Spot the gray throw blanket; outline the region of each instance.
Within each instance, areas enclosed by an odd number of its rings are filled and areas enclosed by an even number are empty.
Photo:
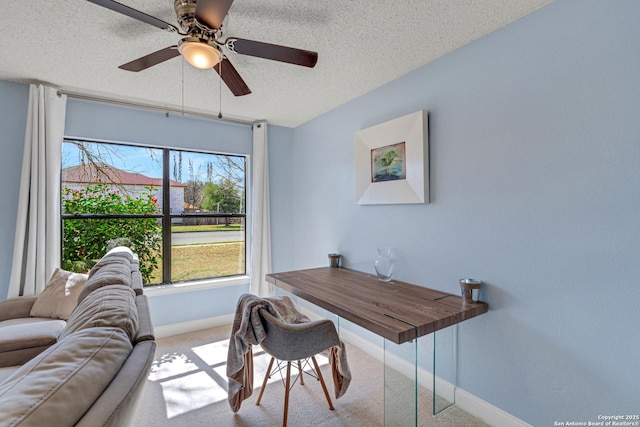
[[[237,412],[240,408],[242,401],[251,396],[253,389],[253,374],[252,345],[259,345],[267,335],[258,312],[260,308],[266,309],[269,313],[287,323],[301,323],[310,322],[309,318],[297,311],[291,299],[285,296],[281,297],[261,298],[251,294],[243,294],[239,299],[232,328],[228,351],[227,366],[228,388],[228,401],[233,411]],[[340,397],[347,391],[351,377],[343,342],[327,351],[332,369],[336,399]]]

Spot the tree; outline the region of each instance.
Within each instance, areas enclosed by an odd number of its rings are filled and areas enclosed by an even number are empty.
[[[214,162],[210,161],[206,163],[207,169],[207,182],[213,182],[213,163]]]
[[[203,199],[202,204],[202,208],[211,212],[228,213],[239,213],[242,207],[242,198],[236,184],[229,179],[224,179],[219,183],[206,183],[202,191]],[[228,217],[225,217],[225,222],[228,226]]]
[[[63,241],[62,268],[70,271],[85,272],[95,264],[105,253],[108,245],[114,241],[129,242],[131,250],[138,254],[141,274],[145,283],[150,283],[153,271],[157,268],[162,242],[161,227],[156,218],[117,218],[99,219],[63,219]],[[158,212],[157,200],[154,195],[152,187],[146,187],[146,191],[136,198],[123,194],[118,190],[111,190],[107,184],[95,184],[80,189],[62,188],[62,214],[153,214]]]
[[[174,153],[173,160],[173,179],[178,182],[182,182],[182,152],[180,151],[176,153]]]
[[[196,180],[190,180],[186,182],[186,187],[184,193],[184,200],[188,206],[187,210],[200,210],[202,207],[203,196],[202,191],[205,185],[203,182]]]
[[[173,165],[173,178],[174,180],[179,182],[178,177],[178,165],[177,158],[176,154],[174,154]]]
[[[239,184],[245,181],[245,157],[229,156],[221,156],[218,161],[218,166],[216,175],[221,179],[227,179]]]

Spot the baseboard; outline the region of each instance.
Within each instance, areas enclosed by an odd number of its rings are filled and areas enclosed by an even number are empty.
[[[441,378],[436,377],[436,388],[438,395],[451,402],[466,412],[494,427],[532,427],[531,425],[498,408]],[[341,339],[354,346],[383,363],[384,363],[384,350],[379,346],[347,330],[341,328],[340,333]],[[414,375],[414,369],[413,364],[404,359],[391,355],[387,355],[387,363],[400,373],[410,377]],[[433,391],[433,374],[419,367],[417,375],[419,384],[427,389]]]
[[[350,331],[341,328],[339,332],[340,338],[346,342],[358,348],[370,356],[382,363],[384,362],[384,353],[383,348],[375,344],[370,341],[365,339]]]
[[[188,333],[205,329],[226,326],[232,324],[234,318],[234,314],[220,316],[201,319],[191,321],[154,327],[154,330],[156,338],[165,338],[171,336]]]
[[[533,426],[508,413],[496,407],[468,392],[457,387],[455,394],[455,404],[464,411],[476,417],[481,419],[488,424],[495,427],[531,427]]]

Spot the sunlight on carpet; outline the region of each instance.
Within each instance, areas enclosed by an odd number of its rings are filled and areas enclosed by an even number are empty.
[[[228,347],[228,338],[218,341],[190,348],[188,351],[156,355],[156,359],[153,363],[148,379],[160,385],[166,409],[167,420],[186,413],[227,399],[227,385],[226,366]],[[271,357],[258,347],[254,347],[254,391],[261,386]],[[272,383],[281,380],[281,375],[272,375],[268,382]],[[323,365],[329,363],[325,357],[318,357],[318,364]]]
[[[216,385],[215,381],[205,372],[197,372],[195,373],[168,380],[161,384],[163,394],[166,405],[167,417],[169,419],[195,409],[203,408],[208,405],[226,399],[226,391]]]

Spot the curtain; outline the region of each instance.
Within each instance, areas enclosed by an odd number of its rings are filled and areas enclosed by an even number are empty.
[[[268,161],[267,122],[258,122],[253,125],[253,154],[252,158],[253,164],[252,206],[251,219],[252,223],[251,244],[251,264],[250,287],[251,293],[262,297],[271,295],[271,287],[265,279],[265,274],[271,273],[271,248],[269,206],[269,184]]]
[[[31,84],[29,94],[28,110],[18,204],[12,268],[8,294],[9,298],[24,295],[35,295],[41,292],[54,269],[59,265],[61,256],[60,219],[60,177],[62,142],[63,138],[66,108],[66,96],[58,94],[56,89],[39,84]]]

